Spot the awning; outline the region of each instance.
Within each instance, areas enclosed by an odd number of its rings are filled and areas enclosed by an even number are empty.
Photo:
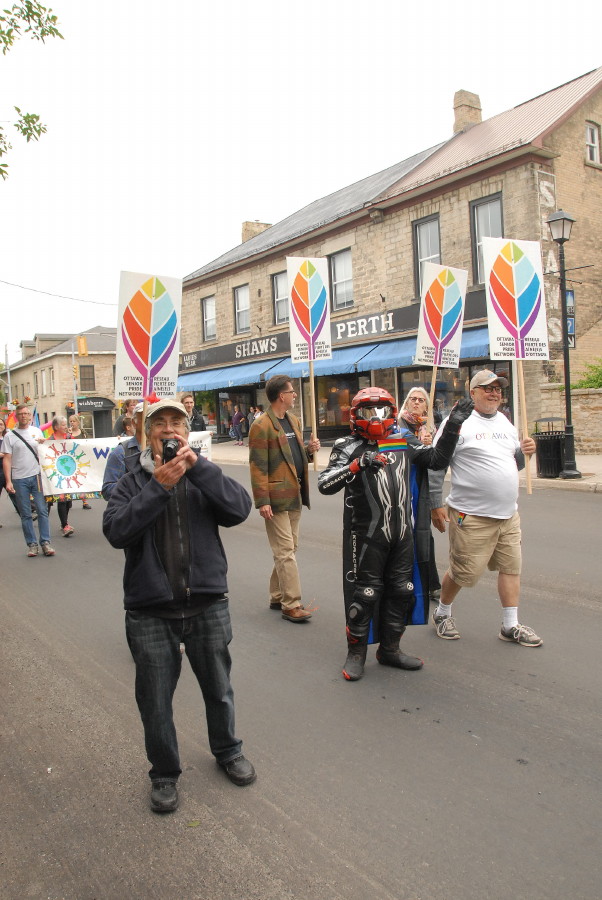
[[[362,361],[363,371],[370,369],[374,370],[390,368],[412,366],[416,349],[416,336],[383,342],[377,345]],[[489,358],[489,339],[487,326],[464,330],[462,337],[460,355],[460,359]]]
[[[276,365],[282,362],[282,358],[278,359],[264,359],[248,363],[197,372],[186,373],[179,376],[177,384],[178,391],[191,390],[216,390],[245,385],[252,385],[267,380],[267,373]]]
[[[373,343],[368,344],[354,345],[333,350],[331,359],[314,360],[314,375],[319,376],[335,374],[348,374],[370,370],[370,366],[364,364],[364,358],[379,345]],[[295,378],[309,376],[309,366],[308,362],[300,363],[293,363],[290,356],[273,367],[270,371],[270,376],[278,374],[287,374]]]

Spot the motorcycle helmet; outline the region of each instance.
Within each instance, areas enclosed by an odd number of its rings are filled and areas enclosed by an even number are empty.
[[[353,433],[370,440],[377,440],[391,433],[396,423],[397,417],[397,409],[394,398],[384,389],[375,387],[360,390],[353,399],[350,414],[350,426]]]

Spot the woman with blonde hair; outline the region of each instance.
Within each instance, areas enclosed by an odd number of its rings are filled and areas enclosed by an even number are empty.
[[[438,602],[441,591],[441,586],[436,565],[434,541],[430,524],[430,502],[428,480],[428,471],[425,467],[419,472],[413,472],[412,482],[413,490],[413,504],[416,519],[415,540],[416,560],[426,566],[428,562],[428,587],[429,601]],[[429,403],[429,395],[423,387],[412,387],[404,399],[398,418],[398,425],[401,433],[408,441],[415,440],[427,446],[432,444],[433,434],[427,426]],[[422,517],[418,516],[418,506],[422,507]],[[423,583],[427,579],[423,574]]]

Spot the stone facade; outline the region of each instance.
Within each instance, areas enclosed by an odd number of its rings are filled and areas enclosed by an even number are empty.
[[[571,411],[573,423],[579,421],[579,428],[575,430],[575,449],[577,453],[585,454],[589,453],[596,454],[602,453],[602,389],[572,389],[571,394]],[[548,384],[542,387],[542,402],[543,410],[540,419],[555,418],[565,420],[565,394],[563,385],[557,384]],[[563,430],[563,422],[555,422],[553,430]],[[547,430],[544,424],[541,430]]]

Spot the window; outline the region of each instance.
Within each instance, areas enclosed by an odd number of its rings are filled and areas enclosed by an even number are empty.
[[[272,275],[272,290],[274,306],[274,324],[280,324],[289,322],[289,306],[288,285],[287,272],[283,272]]]
[[[471,202],[471,229],[473,253],[473,272],[474,282],[480,284],[484,282],[482,243],[483,237],[503,237],[502,202],[501,193],[484,199]]]
[[[215,302],[215,295],[201,299],[201,304],[203,327],[203,341],[216,340],[216,325]]]
[[[95,382],[94,365],[79,365],[79,372],[80,376],[79,385],[81,391],[95,391]]]
[[[600,155],[600,126],[592,122],[586,122],[586,160],[593,163],[600,164],[601,160]]]
[[[27,384],[27,391],[26,389],[27,396],[31,396],[31,384],[29,381]]]
[[[38,373],[34,371],[33,379],[34,377],[34,397],[37,398],[39,397],[38,376]]]
[[[235,320],[235,333],[241,333],[250,331],[250,311],[249,284],[234,288]]]
[[[42,396],[47,396],[47,384],[46,369],[41,369],[41,390]]]
[[[413,223],[414,238],[415,276],[416,280],[417,298],[421,296],[422,291],[423,273],[424,264],[428,262],[441,264],[439,221],[439,216],[435,215]]]
[[[55,392],[54,374],[54,370],[52,366],[49,369],[49,378],[50,390],[50,394],[54,394]]]
[[[353,306],[353,290],[351,250],[346,250],[330,256],[330,270],[332,302],[332,310],[335,311],[347,308]]]

